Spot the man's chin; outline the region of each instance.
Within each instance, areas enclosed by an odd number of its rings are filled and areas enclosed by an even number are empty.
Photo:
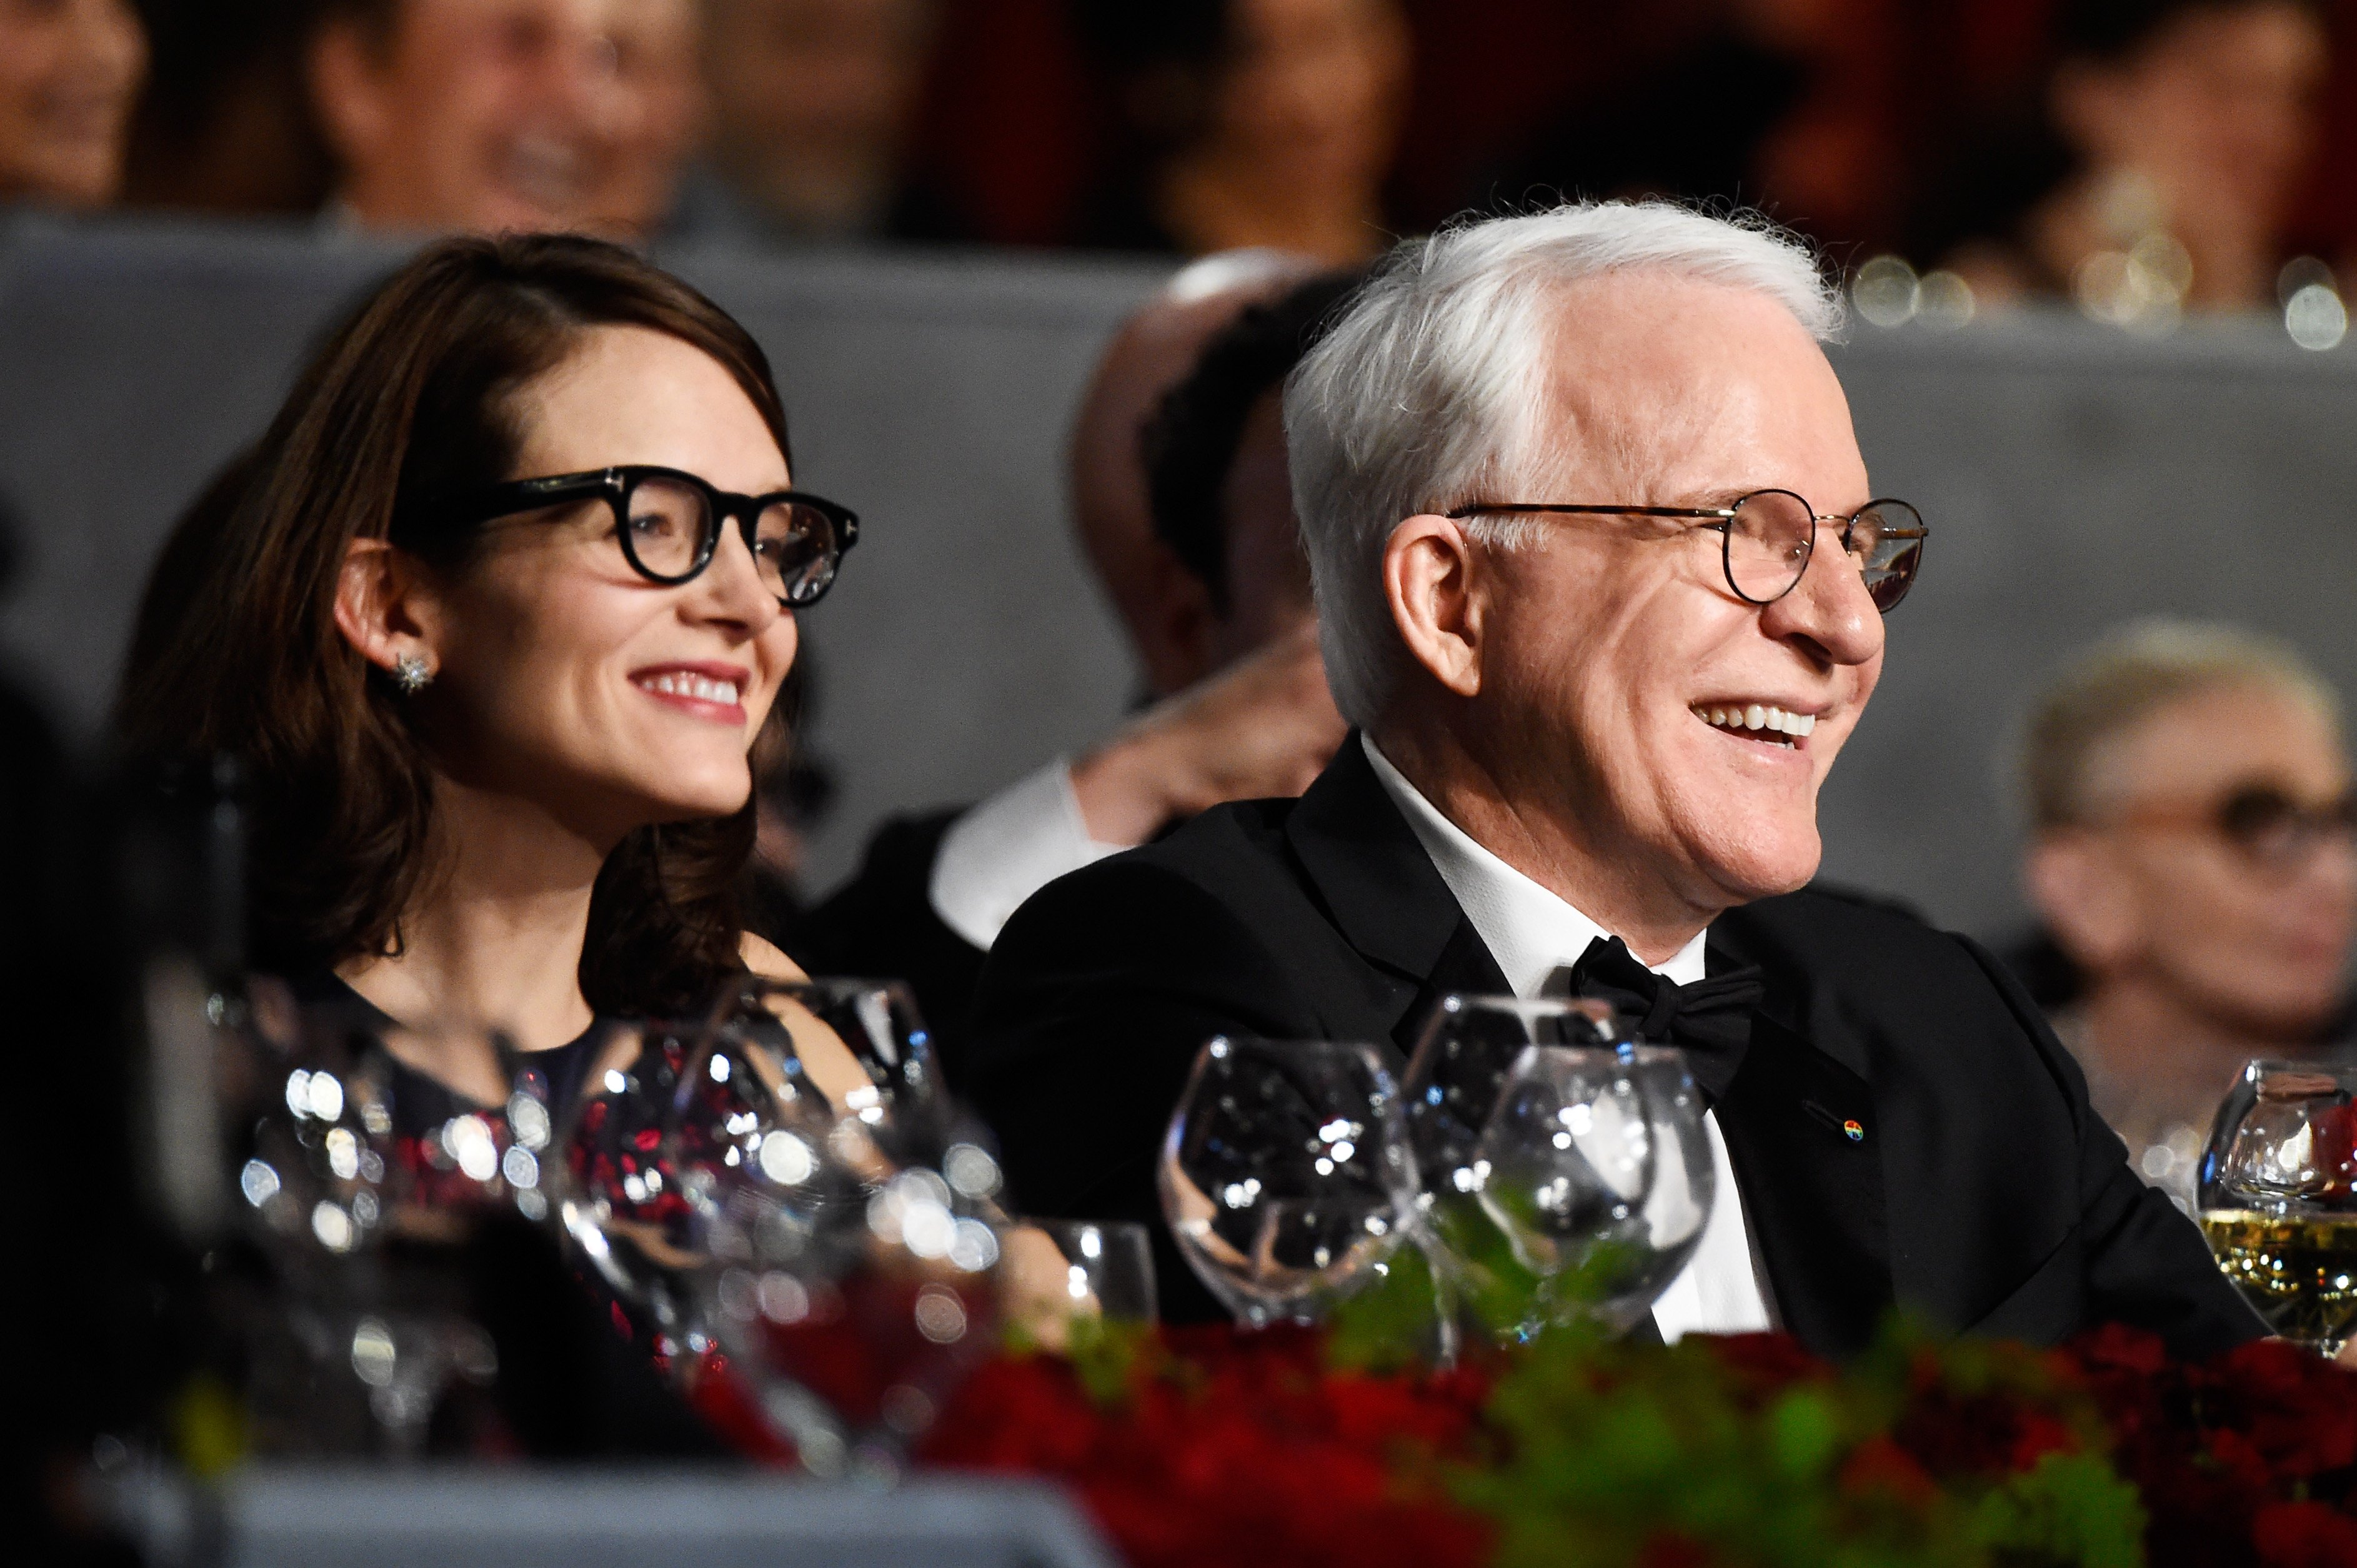
[[[1822,861],[1822,844],[1812,833],[1805,843],[1745,845],[1714,857],[1707,869],[1712,881],[1729,908],[1801,890],[1814,877]]]

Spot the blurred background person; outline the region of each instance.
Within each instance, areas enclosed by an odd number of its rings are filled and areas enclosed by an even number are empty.
[[[2350,1040],[2349,970],[2357,921],[2357,843],[2352,841],[2351,770],[2334,693],[2287,646],[2223,626],[2155,620],[2129,627],[2064,669],[2040,697],[2028,723],[2020,783],[2033,833],[2025,865],[2025,886],[2045,929],[2016,964],[2088,1075],[2093,1106],[2123,1136],[2146,1177],[2190,1203],[2195,1164],[2219,1102],[2245,1059],[2345,1050]]]
[[[2249,309],[2273,306],[2294,202],[2319,132],[2319,106],[2330,67],[2329,38],[2319,10],[2301,0],[2062,0],[2051,29],[2051,54],[2036,104],[2007,128],[1968,139],[1953,172],[1928,188],[1911,249],[1961,274],[1986,303],[2033,295],[2074,296],[2090,314],[2127,324],[2167,323],[2181,309]]]
[[[1853,18],[1830,0],[1673,0],[1651,9],[1648,47],[1613,63],[1614,70],[1597,91],[1574,92],[1563,112],[1499,177],[1488,204],[1505,211],[1571,196],[1638,199],[1661,197],[1759,203],[1779,164],[1795,116],[1825,76],[1826,34]],[[1673,100],[1679,112],[1666,116],[1655,111]]]
[[[696,139],[702,116],[694,0],[328,0],[328,13],[309,44],[309,82],[318,122],[338,169],[331,212],[359,228],[395,231],[581,231],[625,240],[648,236],[672,209],[679,169]]]
[[[711,113],[705,156],[683,182],[674,231],[699,238],[840,240],[885,238],[935,241],[963,237],[963,224],[933,186],[910,181],[906,169],[944,0],[705,0],[704,56]]]
[[[128,126],[147,61],[146,38],[127,0],[0,0],[0,202],[27,202],[70,208],[102,208],[115,199],[122,179]]]
[[[140,0],[152,48],[152,70],[133,123],[123,198],[126,205],[221,213],[295,214],[315,212],[328,198],[335,171],[312,112],[304,61],[321,0]]]
[[[1243,247],[1275,247],[1338,265],[1368,260],[1389,242],[1382,189],[1397,151],[1410,66],[1410,35],[1397,0],[1075,0],[1073,17],[1084,51],[1111,85],[1125,142],[1114,168],[1081,216],[1075,239],[1085,246],[1197,254]]]
[[[1076,423],[1071,455],[1075,522],[1138,650],[1151,705],[1081,757],[1057,759],[978,804],[888,822],[870,843],[860,872],[782,942],[813,972],[886,973],[909,978],[953,1075],[981,961],[1013,910],[1045,884],[1225,800],[1297,793],[1331,757],[1344,733],[1328,692],[1293,519],[1282,429],[1271,411],[1276,388],[1357,274],[1310,274],[1298,258],[1259,255],[1198,263],[1127,323],[1106,350]]]

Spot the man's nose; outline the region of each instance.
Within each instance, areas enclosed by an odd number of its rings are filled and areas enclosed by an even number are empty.
[[[1867,664],[1883,650],[1885,632],[1882,616],[1866,585],[1858,563],[1843,547],[1839,525],[1821,524],[1813,553],[1797,585],[1761,610],[1763,629],[1781,639],[1798,639],[1813,645],[1825,661],[1837,665]]]

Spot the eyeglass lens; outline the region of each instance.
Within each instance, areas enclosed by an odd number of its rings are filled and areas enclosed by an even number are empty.
[[[716,542],[708,498],[694,486],[655,475],[632,485],[627,499],[628,542],[641,570],[663,579],[683,579],[694,572],[707,546]],[[817,507],[791,500],[772,503],[758,515],[754,536],[754,557],[760,581],[770,593],[788,604],[805,604],[816,598],[833,580],[839,554],[834,520]]]
[[[2252,859],[2272,866],[2287,867],[2303,864],[2324,843],[2332,839],[2348,841],[2357,830],[2357,801],[2349,797],[2314,806],[2303,804],[2276,787],[2260,785],[2237,789],[2220,805],[2215,818],[2218,830]]]
[[[1793,589],[1809,564],[1818,523],[1810,503],[1792,491],[1763,490],[1740,499],[1726,534],[1727,573],[1738,595],[1753,602],[1766,605]],[[1877,501],[1856,514],[1848,532],[1849,552],[1878,609],[1886,613],[1899,603],[1911,584],[1921,554],[1921,517],[1903,502]]]

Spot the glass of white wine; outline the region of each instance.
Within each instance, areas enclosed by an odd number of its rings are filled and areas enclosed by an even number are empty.
[[[2244,1067],[2220,1111],[2201,1166],[2199,1193],[2201,1224],[2221,1267],[2278,1335],[2329,1357],[2337,1355],[2357,1326],[2357,1067],[2255,1059]]]

